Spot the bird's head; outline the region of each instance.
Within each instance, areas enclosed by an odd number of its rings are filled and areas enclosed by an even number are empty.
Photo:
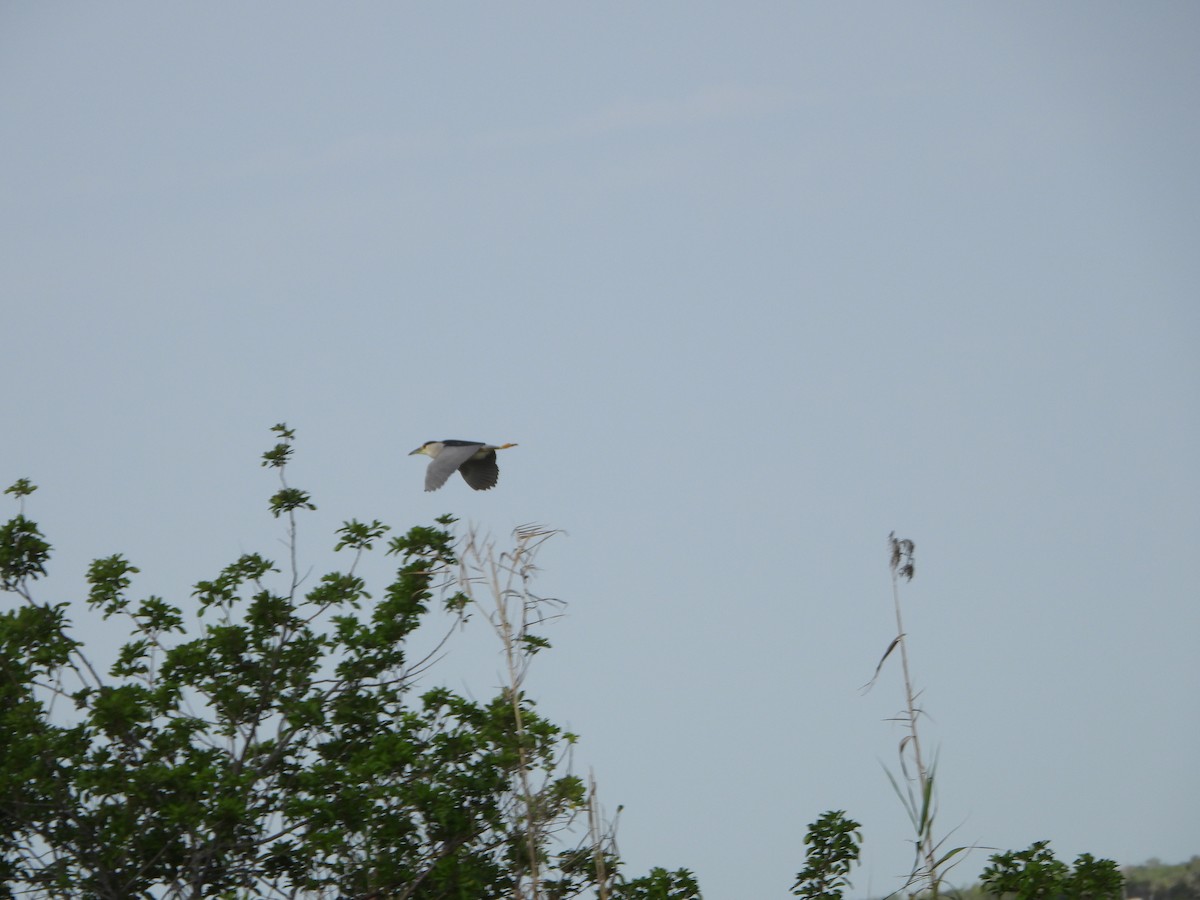
[[[444,446],[444,442],[438,441],[428,441],[416,449],[411,451],[409,455],[425,455],[435,459]]]

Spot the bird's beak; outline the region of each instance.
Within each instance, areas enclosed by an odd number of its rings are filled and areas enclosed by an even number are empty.
[[[422,453],[424,449],[423,445],[422,447],[417,448],[409,453],[408,455],[417,455]]]

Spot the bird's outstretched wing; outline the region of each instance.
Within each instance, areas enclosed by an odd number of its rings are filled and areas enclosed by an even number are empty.
[[[473,456],[477,452],[481,445],[476,443],[455,443],[447,442],[436,458],[431,461],[427,469],[425,481],[425,491],[434,491],[441,487],[449,477]]]

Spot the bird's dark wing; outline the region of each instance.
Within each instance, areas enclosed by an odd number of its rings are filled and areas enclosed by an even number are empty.
[[[467,484],[475,490],[487,490],[492,488],[497,484],[499,473],[495,450],[489,450],[482,458],[474,459],[469,459],[461,464],[459,470]]]

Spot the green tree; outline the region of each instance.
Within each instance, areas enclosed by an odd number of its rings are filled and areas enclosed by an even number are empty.
[[[409,639],[438,606],[448,614],[447,636],[468,609],[506,602],[515,596],[526,613],[539,601],[498,580],[482,588],[459,559],[449,517],[386,540],[388,525],[352,520],[338,528],[335,550],[347,555],[347,566],[308,582],[297,556],[297,517],[315,507],[308,493],[287,483],[295,434],[280,424],[262,462],[280,477],[268,508],[285,525],[287,558],[281,565],[256,553],[245,554],[193,590],[195,622],[168,599],[129,595],[138,568],[119,554],[96,560],[89,568],[87,604],[107,618],[125,617],[131,635],[108,670],[99,672],[70,628],[67,603],[43,604],[34,597],[33,583],[45,574],[51,548],[22,506],[35,487],[23,478],[9,489],[23,509],[0,529],[0,589],[17,599],[0,621],[0,896],[120,898],[163,897],[513,898],[570,897],[623,883],[610,833],[589,834],[578,847],[570,823],[588,804],[588,789],[562,764],[575,738],[540,716],[521,686],[528,657],[550,645],[530,629],[539,619],[510,618],[500,629],[513,679],[495,698],[476,702],[441,687],[415,688],[431,661],[410,658]],[[544,531],[518,532],[513,554],[477,554],[474,565],[519,578],[524,591]],[[396,561],[395,576],[373,597],[359,572],[361,559],[379,546]],[[699,893],[629,893],[620,897],[699,897]],[[597,878],[595,858],[606,859],[608,875]],[[645,883],[649,891],[662,881],[656,870]]]
[[[827,811],[809,826],[805,839],[807,865],[798,875],[791,893],[809,900],[841,900],[844,890],[851,886],[848,875],[853,865],[858,861],[862,839],[859,823],[846,817],[843,811]]]
[[[1073,869],[1056,858],[1047,841],[1038,841],[1023,851],[1012,851],[993,855],[980,878],[985,890],[993,896],[1015,900],[1121,900],[1125,880],[1114,861],[1103,859],[1098,860],[1085,852],[1076,859]]]
[[[647,875],[619,884],[611,896],[616,900],[701,900],[700,889],[693,874],[689,870],[683,869],[672,872],[656,867]]]

